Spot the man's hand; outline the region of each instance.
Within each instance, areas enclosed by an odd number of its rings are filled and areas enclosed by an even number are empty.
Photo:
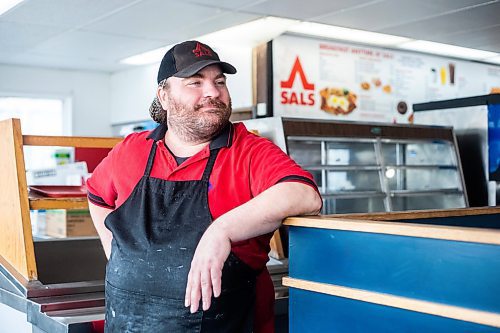
[[[212,290],[214,298],[220,296],[221,290],[221,286],[222,268],[231,251],[231,242],[224,229],[215,222],[206,230],[199,243],[195,251],[188,276],[185,298],[185,307],[190,306],[191,313],[197,312],[201,298],[203,305],[203,310],[208,310],[211,303]]]

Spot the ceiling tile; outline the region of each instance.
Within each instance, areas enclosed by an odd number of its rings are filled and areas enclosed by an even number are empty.
[[[0,21],[0,49],[4,52],[8,51],[15,52],[23,51],[31,48],[49,39],[62,33],[66,29],[55,27],[50,27],[33,24],[23,24],[15,22],[6,22]]]
[[[500,30],[499,26],[500,0],[293,0],[69,0],[26,0],[0,18],[0,63],[10,63],[24,65],[106,71],[120,70],[128,67],[116,62],[123,58],[183,40],[199,36],[265,16],[270,15],[313,21],[416,38],[500,52]]]
[[[185,2],[194,4],[198,4],[206,6],[223,8],[226,9],[236,10],[250,5],[257,2],[263,2],[260,0],[186,0],[188,1],[183,1]]]
[[[436,14],[437,10],[436,6],[425,2],[417,2],[410,0],[391,0],[343,11],[321,17],[317,22],[363,30],[368,30],[372,31],[381,29],[388,26],[398,25],[413,21],[419,18]]]
[[[431,40],[435,37],[442,36],[464,31],[468,31],[498,24],[500,9],[500,2],[496,2],[490,4],[463,11],[454,12],[450,14],[439,16],[410,23],[391,27],[392,28],[381,29],[380,32],[415,38],[416,39]]]
[[[309,19],[324,15],[326,13],[330,13],[371,2],[373,2],[368,0],[348,0],[336,1],[314,0],[310,0],[306,1],[302,0],[270,0],[263,2],[256,2],[256,4],[246,7],[244,11],[265,15],[270,15],[298,19]]]
[[[118,36],[82,31],[74,31],[59,36],[41,44],[30,51],[51,56],[65,56],[77,59],[103,59],[117,61],[128,56],[163,46],[163,44],[157,41]]]
[[[263,17],[259,15],[231,12],[226,12],[216,17],[198,24],[187,27],[179,30],[179,34],[183,37],[176,40],[176,41],[180,41],[186,39],[198,37],[207,34],[252,21],[261,17]]]
[[[109,13],[118,11],[137,1],[138,0],[73,0],[69,1],[63,0],[34,0],[23,2],[12,10],[1,16],[2,21],[36,24],[49,26],[76,27],[86,24],[102,16],[109,15]]]
[[[449,35],[433,37],[431,39],[434,41],[449,44],[456,45],[490,51],[499,52],[500,54],[500,48],[498,47],[500,44],[500,24],[495,26],[464,32]]]
[[[178,1],[151,0],[149,1],[144,1],[119,12],[112,16],[85,27],[87,31],[101,32],[125,36],[140,38],[162,40],[169,39],[164,36],[173,35],[178,31],[203,22],[222,13],[221,9],[195,5]]]

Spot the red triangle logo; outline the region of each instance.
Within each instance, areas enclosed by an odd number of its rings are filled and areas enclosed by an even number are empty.
[[[293,66],[289,77],[287,81],[281,81],[281,88],[292,88],[294,82],[297,75],[298,74],[300,78],[304,90],[313,90],[315,89],[315,85],[309,82],[308,81],[306,77],[298,56],[297,56]]]
[[[195,54],[196,57],[207,56],[212,56],[212,54],[211,50],[204,46],[200,43],[199,42],[195,45],[197,46],[191,51]]]

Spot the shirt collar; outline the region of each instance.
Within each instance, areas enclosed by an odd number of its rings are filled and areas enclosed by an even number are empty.
[[[234,126],[230,121],[223,129],[211,142],[209,146],[210,150],[226,147],[228,148],[231,147],[234,135]],[[168,129],[167,124],[161,124],[148,135],[147,139],[153,139],[154,141],[158,141],[163,140]]]

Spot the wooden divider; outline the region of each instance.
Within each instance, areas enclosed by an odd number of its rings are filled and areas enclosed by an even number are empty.
[[[85,198],[67,198],[59,199],[34,197],[29,199],[26,179],[23,149],[24,145],[42,146],[88,147],[95,148],[112,148],[123,138],[85,137],[51,136],[44,136],[22,135],[20,119],[7,119],[0,122],[0,254],[0,262],[7,263],[5,269],[9,270],[15,276],[22,276],[26,281],[38,280],[30,217],[30,209],[76,209],[89,207]]]
[[[29,210],[29,204],[23,154],[23,141],[20,122],[17,118],[0,121],[0,198],[0,254],[4,260],[8,262],[16,271],[29,281],[37,279],[37,274],[33,243]]]
[[[124,139],[122,138],[91,137],[81,137],[59,136],[41,136],[23,135],[23,145],[44,146],[60,146],[71,147],[94,148],[112,148],[118,143]]]
[[[345,298],[365,302],[428,314],[442,317],[471,322],[477,324],[491,326],[500,328],[500,314],[496,313],[472,309],[416,299],[375,292],[335,285],[303,280],[284,276],[283,281],[284,286]]]

